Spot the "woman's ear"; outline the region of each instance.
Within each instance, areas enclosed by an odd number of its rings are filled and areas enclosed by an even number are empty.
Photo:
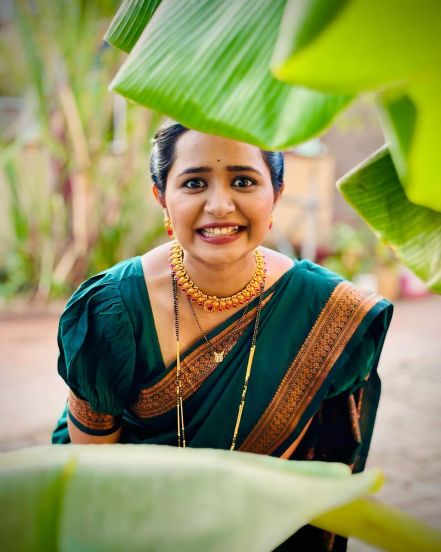
[[[165,208],[166,207],[164,194],[161,193],[157,187],[153,184],[152,187],[152,191],[155,198],[161,206],[161,207]]]

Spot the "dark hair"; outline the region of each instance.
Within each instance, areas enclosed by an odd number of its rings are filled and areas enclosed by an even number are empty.
[[[190,129],[178,123],[174,123],[162,127],[157,131],[154,137],[150,161],[150,172],[153,183],[161,194],[165,193],[167,177],[171,167],[175,159],[175,145],[178,138],[184,133]],[[263,158],[269,169],[273,187],[276,192],[280,190],[283,183],[284,171],[284,158],[282,152],[261,150]]]

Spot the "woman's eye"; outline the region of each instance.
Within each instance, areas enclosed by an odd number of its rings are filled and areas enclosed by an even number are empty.
[[[252,186],[256,183],[254,181],[246,177],[237,177],[233,182],[234,186],[236,187],[243,188],[247,188]]]
[[[205,185],[204,181],[199,179],[194,179],[187,181],[184,183],[184,187],[190,189],[198,189],[204,187]]]

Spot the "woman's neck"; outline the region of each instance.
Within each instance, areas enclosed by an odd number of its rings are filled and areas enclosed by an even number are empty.
[[[244,288],[252,278],[256,269],[256,265],[254,252],[250,252],[248,255],[232,263],[224,263],[220,265],[211,265],[205,262],[190,256],[184,254],[184,265],[191,279],[199,288],[202,291],[208,295],[214,295],[218,297],[227,297],[236,294]]]

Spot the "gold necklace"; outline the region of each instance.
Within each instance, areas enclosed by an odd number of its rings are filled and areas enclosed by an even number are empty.
[[[265,258],[263,254],[256,249],[254,253],[255,257],[256,267],[255,273],[250,281],[244,289],[231,296],[225,297],[218,297],[214,295],[208,295],[201,291],[188,274],[183,262],[183,252],[182,248],[178,242],[174,241],[171,246],[169,256],[170,265],[173,277],[177,284],[190,300],[200,306],[209,312],[227,310],[231,308],[235,308],[252,300],[260,291],[262,283],[265,279],[266,271]]]
[[[176,342],[176,393],[177,415],[177,435],[178,447],[185,448],[186,446],[185,429],[182,394],[182,386],[180,362],[180,342],[178,300],[177,289],[178,285],[172,273],[172,283],[174,306],[174,319]],[[245,402],[248,385],[256,346],[256,342],[259,325],[263,294],[265,286],[265,275],[259,291],[259,296],[250,350],[247,363],[244,384],[240,401],[230,450],[235,450],[237,437]]]
[[[225,356],[226,352],[225,350],[217,351],[214,348],[202,328],[193,306],[191,299],[187,296],[188,303],[193,316],[201,333],[212,352],[214,357],[214,362],[218,363],[222,362]],[[234,329],[232,333],[232,341],[234,342],[239,330],[242,321],[248,309],[249,303],[247,303],[243,313],[239,319],[236,323]]]

